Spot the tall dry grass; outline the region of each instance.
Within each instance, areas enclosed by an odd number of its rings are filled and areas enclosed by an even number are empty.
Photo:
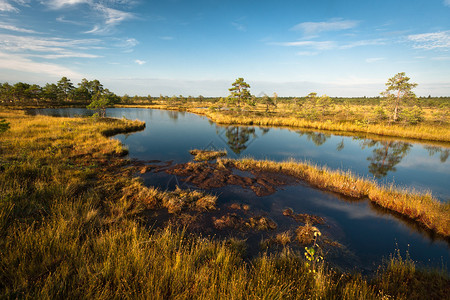
[[[139,122],[111,119],[75,119],[25,116],[22,112],[0,110],[0,117],[5,117],[11,125],[11,129],[0,135],[0,297],[6,299],[28,298],[43,299],[79,298],[112,299],[279,299],[378,299],[382,297],[404,298],[432,296],[439,300],[449,294],[450,279],[446,273],[413,269],[396,258],[371,281],[360,276],[344,274],[328,269],[325,264],[318,266],[316,274],[308,273],[302,259],[302,253],[294,253],[287,248],[278,255],[269,256],[264,254],[250,263],[241,258],[241,251],[230,243],[188,234],[176,228],[151,228],[140,219],[140,214],[150,207],[163,207],[175,197],[187,199],[180,209],[210,209],[211,198],[198,202],[205,195],[181,191],[171,194],[145,187],[137,180],[132,178],[133,171],[120,156],[124,153],[123,147],[117,140],[105,138],[104,131],[125,131],[132,126],[143,126]],[[405,278],[405,273],[408,280],[399,293],[391,282],[398,282]],[[419,284],[421,289],[409,290]]]
[[[319,167],[308,163],[291,160],[292,161],[279,162],[264,160],[255,160],[248,158],[239,160],[225,159],[221,159],[222,163],[227,164],[231,164],[241,170],[258,169],[274,172],[281,172],[296,177],[309,183],[319,188],[339,193],[347,196],[359,198],[366,197],[376,204],[405,216],[425,227],[445,237],[450,237],[450,203],[444,203],[434,199],[430,193],[419,193],[414,191],[397,188],[393,186],[381,186],[372,180],[355,176],[350,172],[343,172],[339,170],[334,171],[324,167]]]
[[[323,130],[349,133],[368,134],[373,134],[382,136],[397,137],[419,140],[450,142],[450,129],[448,124],[440,124],[435,122],[428,111],[425,115],[425,121],[417,125],[411,125],[391,124],[384,122],[379,123],[371,121],[372,115],[376,107],[369,105],[351,105],[348,107],[334,106],[331,113],[325,118],[313,120],[298,116],[299,108],[293,110],[292,105],[280,104],[276,111],[270,113],[266,113],[264,108],[261,104],[243,111],[229,110],[209,110],[202,107],[202,103],[168,104],[164,102],[150,105],[131,105],[135,107],[186,111],[206,116],[218,124],[231,125],[248,125],[286,127]]]

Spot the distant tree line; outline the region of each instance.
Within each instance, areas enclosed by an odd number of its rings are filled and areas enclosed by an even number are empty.
[[[7,83],[0,83],[0,104],[7,105],[17,105],[56,106],[61,105],[84,106],[98,111],[99,115],[104,115],[106,107],[116,104],[131,105],[141,104],[146,105],[160,104],[178,107],[182,107],[189,104],[214,110],[222,110],[241,111],[245,113],[253,111],[257,114],[289,113],[298,117],[313,120],[325,120],[330,119],[354,122],[358,122],[362,125],[381,122],[413,124],[419,123],[424,120],[424,113],[423,108],[431,108],[431,119],[442,124],[447,123],[450,117],[450,97],[417,97],[412,91],[418,84],[409,82],[409,78],[403,73],[398,73],[386,83],[386,90],[378,97],[330,97],[326,95],[319,95],[313,92],[303,97],[279,97],[275,92],[271,96],[264,94],[257,97],[250,93],[250,85],[242,78],[238,78],[232,83],[228,96],[223,97],[185,96],[181,95],[165,96],[130,96],[126,94],[120,97],[108,90],[97,80],[82,79],[80,83],[74,85],[68,77],[63,77],[55,83],[48,83],[44,86],[19,82],[13,85]],[[365,105],[370,106],[370,110],[366,109]]]
[[[0,103],[5,104],[19,105],[24,104],[46,105],[51,104],[87,104],[100,97],[109,99],[110,103],[119,103],[122,99],[110,91],[106,88],[97,80],[88,81],[85,77],[76,87],[67,77],[63,77],[55,83],[48,83],[42,87],[36,84],[30,84],[21,82],[11,85],[8,83],[0,83]]]

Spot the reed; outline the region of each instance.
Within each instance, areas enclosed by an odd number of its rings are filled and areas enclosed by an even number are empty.
[[[190,154],[193,155],[194,155],[194,160],[197,161],[208,161],[216,159],[216,158],[226,156],[227,154],[226,150],[216,151],[210,150],[206,150],[192,149],[194,150],[190,150]]]
[[[206,116],[213,121],[219,124],[228,125],[266,126],[287,127],[330,131],[350,133],[367,134],[371,134],[389,137],[398,137],[410,139],[431,141],[450,142],[450,129],[448,124],[442,124],[434,122],[430,115],[431,115],[426,109],[425,121],[416,125],[410,125],[392,124],[384,122],[378,123],[371,120],[371,112],[377,107],[369,105],[353,105],[348,108],[342,108],[333,114],[324,119],[316,120],[311,120],[301,117],[294,111],[285,104],[281,105],[276,112],[266,113],[262,107],[258,107],[243,111],[223,110],[208,110],[199,103],[191,103],[180,105],[170,105],[163,103],[149,105],[131,105],[134,107],[160,109],[191,112],[197,114]]]
[[[350,172],[343,172],[339,170],[331,170],[325,167],[319,167],[308,163],[291,160],[283,162],[279,162],[264,160],[255,160],[248,158],[239,160],[225,159],[221,159],[221,163],[233,166],[242,170],[249,170],[258,169],[273,172],[281,172],[295,177],[305,181],[318,188],[335,192],[351,197],[362,198],[366,197],[371,201],[378,205],[407,217],[434,232],[446,237],[450,237],[450,204],[441,202],[432,197],[431,193],[419,193],[412,190],[401,189],[394,186],[380,186],[372,180],[355,176]]]
[[[124,152],[123,146],[116,140],[107,138],[102,132],[125,130],[141,123],[124,120],[110,119],[31,117],[19,111],[0,110],[0,117],[10,122],[11,128],[0,135],[0,298],[8,299],[25,298],[49,299],[68,298],[121,299],[141,298],[162,299],[245,299],[253,298],[332,299],[427,298],[444,299],[449,293],[450,280],[447,273],[413,268],[395,258],[371,280],[329,269],[325,264],[320,265],[315,274],[308,273],[300,254],[286,248],[279,255],[262,254],[250,263],[242,257],[242,242],[217,240],[189,234],[173,227],[153,228],[139,217],[145,209],[163,207],[170,197],[187,198],[181,209],[209,210],[212,199],[200,201],[204,195],[182,190],[169,194],[143,186],[141,182],[132,178],[135,171],[121,156]],[[405,278],[406,273],[408,279],[399,292],[393,282],[399,282]]]
[[[272,116],[260,116],[254,115],[244,116],[241,114],[233,113],[211,112],[197,109],[193,109],[188,111],[205,115],[213,121],[219,124],[234,125],[278,126],[279,127],[283,126],[301,128],[354,133],[374,134],[382,136],[388,136],[422,140],[450,142],[450,130],[448,126],[433,124],[424,124],[404,126],[402,125],[372,124],[334,120],[329,119],[324,121],[313,121],[291,116],[278,116],[275,114]]]

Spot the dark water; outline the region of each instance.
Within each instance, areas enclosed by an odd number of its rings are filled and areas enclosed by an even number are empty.
[[[429,145],[390,139],[339,136],[334,134],[274,128],[218,126],[204,117],[180,112],[130,108],[126,109],[107,109],[108,116],[142,120],[147,123],[144,131],[115,137],[129,147],[129,156],[134,159],[185,162],[191,160],[190,149],[226,149],[230,158],[237,158],[249,156],[259,159],[284,160],[288,159],[307,160],[320,166],[326,165],[333,169],[350,170],[359,175],[373,178],[381,183],[390,183],[422,191],[429,190],[441,201],[450,201],[450,145]],[[326,225],[319,228],[327,236],[343,245],[342,249],[331,255],[329,259],[346,268],[356,265],[364,270],[371,270],[398,248],[404,256],[407,250],[411,258],[421,264],[436,266],[446,265],[449,260],[449,242],[436,238],[407,221],[377,207],[365,200],[356,201],[318,190],[302,184],[283,187],[273,195],[258,198],[250,191],[237,187],[229,187],[213,190],[219,197],[219,211],[225,212],[227,204],[234,202],[249,204],[253,210],[265,214],[278,223],[278,231],[293,230],[296,225],[281,214],[284,208],[291,207],[295,212],[314,214],[326,218]],[[157,174],[145,174],[144,179],[147,184],[167,188],[182,183],[181,179],[161,173]],[[62,109],[54,110],[44,109],[37,113],[64,116],[85,115],[91,112],[81,109]],[[261,235],[246,238],[261,240],[265,236]]]

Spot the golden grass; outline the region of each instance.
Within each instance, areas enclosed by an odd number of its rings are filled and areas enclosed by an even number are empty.
[[[288,116],[287,117],[274,115],[269,117],[253,116],[242,116],[242,114],[226,114],[219,112],[212,112],[196,109],[188,110],[195,113],[204,114],[213,121],[219,124],[236,125],[281,126],[332,131],[344,131],[342,132],[373,134],[384,136],[390,136],[421,140],[450,142],[450,130],[449,126],[421,124],[412,126],[373,124],[366,124],[362,125],[357,123],[351,122],[329,120],[323,121],[314,121]]]
[[[206,116],[218,124],[231,125],[248,125],[286,127],[332,131],[349,133],[370,134],[419,140],[450,142],[450,127],[446,124],[436,124],[431,117],[429,110],[425,109],[425,122],[417,125],[403,125],[383,123],[377,124],[370,121],[372,112],[377,108],[372,105],[350,105],[350,107],[345,107],[341,105],[335,105],[333,108],[334,113],[321,120],[309,120],[298,116],[300,109],[293,109],[289,104],[280,104],[276,112],[264,113],[264,106],[258,105],[246,111],[220,110],[211,111],[202,106],[207,105],[200,103],[188,103],[180,105],[169,105],[164,102],[148,105],[132,105],[132,107],[186,111]]]
[[[0,117],[10,122],[11,128],[0,136],[0,298],[69,299],[87,298],[96,299],[300,299],[378,299],[382,297],[425,298],[444,299],[449,293],[450,280],[447,274],[430,271],[411,270],[410,262],[405,263],[395,258],[372,280],[331,271],[323,264],[314,275],[309,273],[301,258],[303,253],[295,253],[287,249],[279,255],[270,256],[263,254],[249,264],[242,256],[245,251],[243,241],[220,241],[193,235],[168,227],[159,229],[151,228],[139,217],[144,210],[153,207],[170,207],[171,198],[186,198],[182,205],[174,205],[174,212],[184,209],[202,210],[211,208],[215,200],[200,193],[179,190],[169,194],[143,186],[139,180],[131,178],[134,171],[121,156],[125,151],[117,140],[105,138],[104,132],[122,132],[144,124],[126,120],[108,119],[31,117],[17,111],[0,110]],[[392,282],[403,282],[400,293]]]
[[[197,161],[208,161],[216,159],[216,158],[226,156],[227,154],[226,150],[218,151],[209,150],[205,150],[193,149],[194,150],[190,150],[190,154],[193,155],[194,155],[194,160]]]
[[[335,192],[348,196],[359,198],[366,197],[371,201],[378,205],[403,215],[413,220],[432,231],[446,237],[450,237],[450,204],[441,202],[435,199],[428,193],[424,194],[397,188],[393,186],[386,187],[377,184],[372,180],[361,178],[354,175],[350,172],[334,171],[324,167],[321,168],[307,163],[294,161],[277,162],[271,161],[259,161],[251,159],[231,160],[233,159],[221,159],[222,163],[232,165],[241,170],[258,169],[275,172],[282,172],[305,181],[318,188]]]

